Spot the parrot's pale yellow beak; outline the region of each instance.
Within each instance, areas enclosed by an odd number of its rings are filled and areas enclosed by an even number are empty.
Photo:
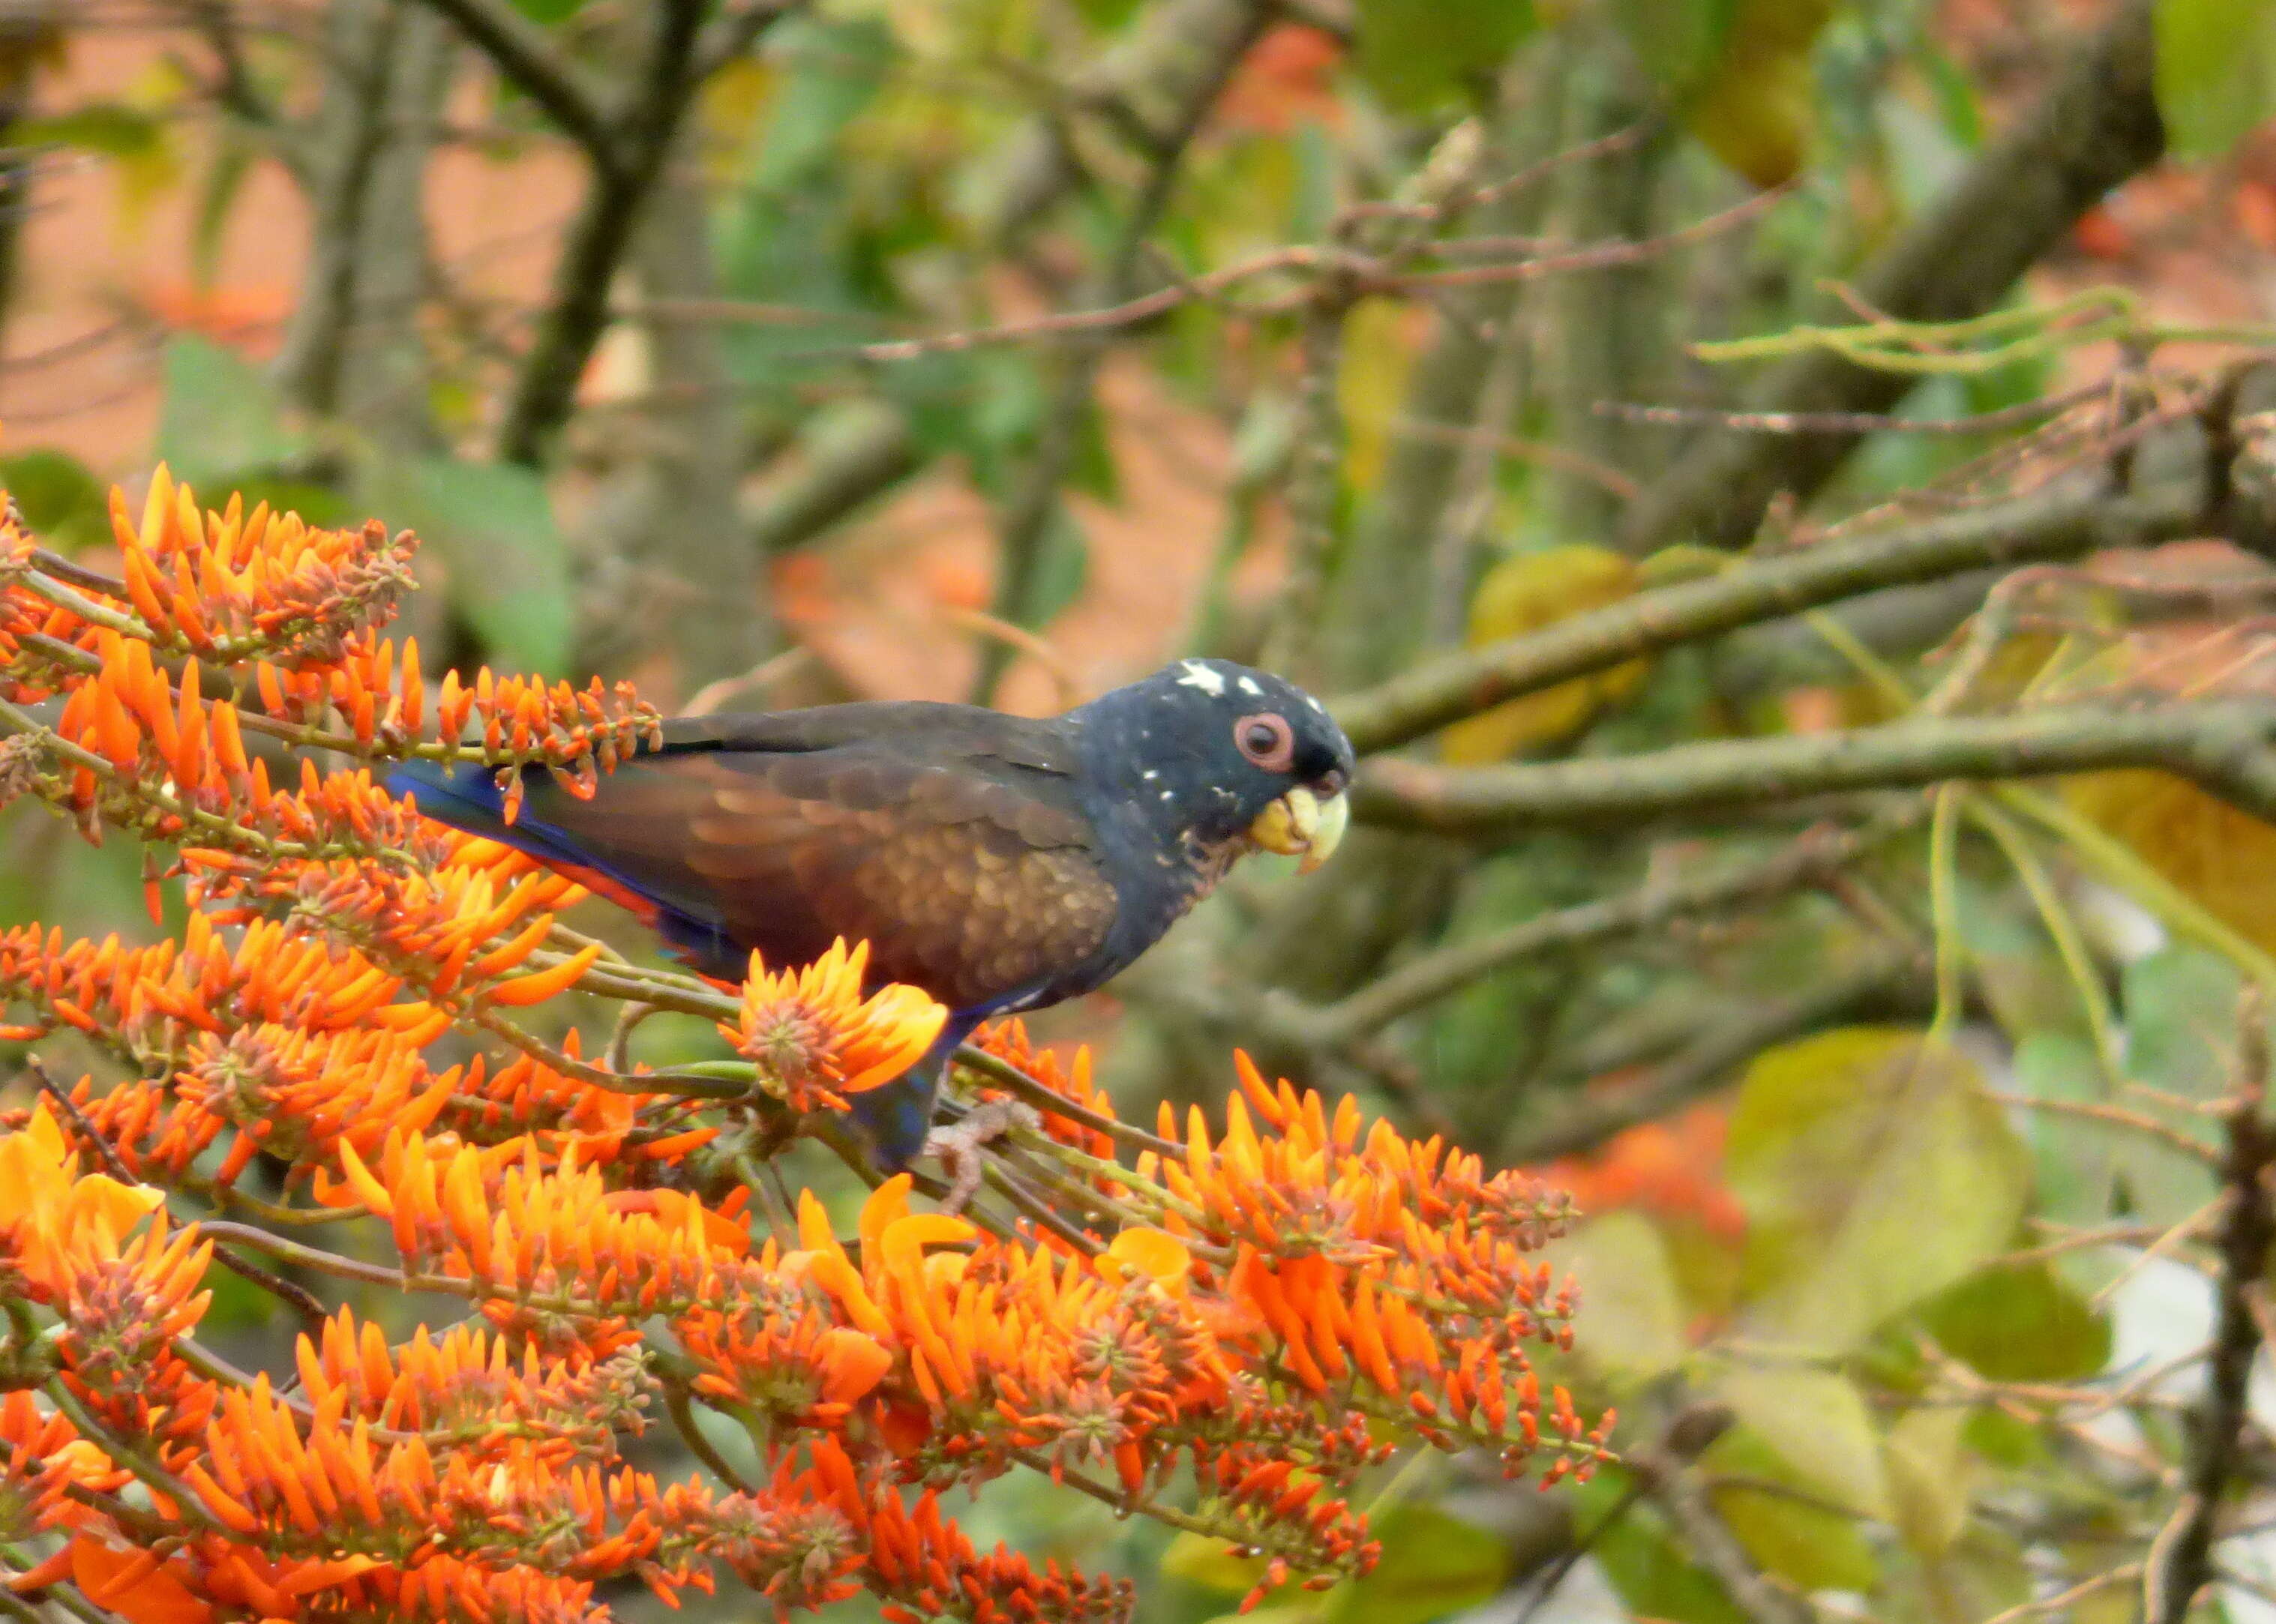
[[[1250,825],[1249,834],[1260,848],[1280,854],[1299,856],[1299,874],[1309,874],[1326,861],[1340,842],[1349,822],[1348,798],[1338,793],[1323,802],[1310,789],[1298,785],[1270,803]]]

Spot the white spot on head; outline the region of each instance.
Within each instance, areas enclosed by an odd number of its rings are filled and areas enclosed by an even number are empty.
[[[1264,691],[1250,678],[1245,675],[1238,679],[1238,687],[1244,692],[1251,695],[1262,697]]]
[[[1155,770],[1148,769],[1141,770],[1142,779],[1150,782],[1157,778],[1159,775]]]
[[[1316,713],[1324,717],[1328,715],[1324,706],[1318,699],[1309,694],[1303,695],[1308,705]]]
[[[1174,799],[1174,792],[1168,790],[1160,791],[1158,798],[1166,802]]]
[[[1224,675],[1205,662],[1196,659],[1189,659],[1180,662],[1184,674],[1177,679],[1178,685],[1195,687],[1213,697],[1221,697],[1225,691],[1226,680]]]

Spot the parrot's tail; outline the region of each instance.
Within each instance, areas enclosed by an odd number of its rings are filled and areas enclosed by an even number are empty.
[[[411,797],[422,816],[468,833],[506,845],[552,867],[585,869],[591,861],[555,831],[524,817],[509,825],[505,817],[503,797],[491,769],[477,763],[451,766],[424,761],[411,761],[396,764],[383,781],[391,794]]]
[[[509,825],[493,770],[479,763],[450,767],[421,760],[398,763],[384,780],[390,793],[412,798],[421,816],[513,848],[622,907],[664,937],[667,949],[702,975],[739,985],[747,965],[747,954],[727,937],[720,921],[665,900],[614,868],[605,858],[587,850],[571,835],[524,814]]]

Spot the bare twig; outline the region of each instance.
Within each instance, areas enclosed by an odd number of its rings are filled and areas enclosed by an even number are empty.
[[[703,10],[702,0],[659,0],[653,13],[646,57],[624,110],[589,134],[579,133],[593,170],[584,205],[557,267],[549,309],[520,372],[497,436],[501,459],[534,466],[572,408],[578,381],[607,323],[609,290],[631,244],[641,208],[672,145],[695,85],[692,63]],[[429,0],[452,10],[489,10],[489,0]],[[538,97],[558,118],[562,110]]]
[[[1695,641],[1880,588],[1931,581],[1992,565],[2073,558],[2098,549],[2143,545],[2201,533],[2206,492],[2194,481],[2181,481],[2114,499],[2098,483],[2079,482],[1886,531],[1817,545],[1696,581],[1651,590],[1600,610],[1569,617],[1542,631],[1423,661],[1379,686],[1337,701],[1331,708],[1362,753],[1385,749],[1505,701],[1680,643]]]
[[[727,0],[698,40],[694,55],[694,78],[700,82],[747,53],[785,9],[782,0]]]
[[[1913,801],[1869,823],[1845,831],[1828,828],[1812,831],[1766,860],[1733,870],[1670,884],[1648,884],[1632,892],[1544,914],[1482,937],[1434,951],[1324,1009],[1309,1012],[1301,1025],[1323,1045],[1338,1045],[1380,1028],[1520,959],[1659,928],[1688,915],[1756,902],[1810,885],[1920,822],[1925,807]]]
[[[1495,182],[1457,187],[1443,198],[1356,202],[1345,212],[1355,219],[1389,218],[1436,224],[1456,214],[1470,211],[1513,196],[1570,166],[1620,155],[1641,144],[1658,131],[1660,121],[1657,114],[1597,138],[1559,150]]]
[[[1781,435],[1816,434],[1858,435],[1884,432],[1940,435],[1974,435],[2029,426],[2108,397],[2108,384],[2098,382],[2001,409],[1946,419],[1920,419],[1876,412],[1745,411],[1685,405],[1598,401],[1594,410],[1624,421],[1665,426],[1710,425],[1738,432]]]
[[[423,0],[451,20],[566,134],[582,147],[597,172],[613,173],[629,156],[620,149],[620,134],[607,111],[609,95],[583,68],[559,52],[546,33],[505,0]]]
[[[2086,209],[2159,157],[2166,144],[2153,90],[2151,0],[2122,0],[2098,32],[2083,41],[2038,101],[1982,150],[1942,197],[1919,214],[1855,281],[1870,305],[1911,322],[1968,317],[1992,308]],[[1729,543],[1753,535],[1768,504],[1782,489],[1804,498],[1821,487],[1855,442],[1851,435],[1767,439],[1745,432],[1711,431],[1691,448],[1624,518],[1622,547],[1638,553],[1692,535]],[[1800,354],[1766,375],[1747,405],[1763,411],[1885,411],[1903,394],[1911,379],[1862,368],[1836,354]]]
[[[1649,1493],[1682,1537],[1687,1550],[1718,1580],[1738,1609],[1756,1624],[1815,1624],[1806,1601],[1777,1587],[1764,1577],[1683,1461],[1649,1453],[1628,1458]]]
[[[2240,1002],[2238,1071],[2234,1103],[2227,1119],[2227,1152],[2223,1167],[2226,1204],[2219,1236],[2218,1316],[2204,1390],[2192,1430],[2182,1497],[2144,1564],[2143,1613],[2146,1624],[2181,1624],[2201,1589],[2212,1578],[2212,1555],[2219,1514],[2242,1453],[2250,1374],[2263,1339],[2249,1297],[2276,1241],[2276,1214],[2265,1180],[2276,1156],[2276,1136],[2264,1114],[2269,1067],[2264,990],[2249,983]]]
[[[1444,768],[1392,756],[1369,762],[1356,787],[1355,814],[1374,824],[1484,839],[1504,839],[1516,831],[1563,823],[1640,821],[1853,791],[2018,778],[2124,767],[2158,767],[2181,775],[2252,815],[2276,819],[2276,702],[2235,699],[2185,702],[2123,711],[2103,705],[2046,706],[2006,715],[1902,720],[1881,727],[1676,745],[1650,755],[1474,769]]]
[[[2052,1595],[2012,1605],[1987,1618],[1983,1624],[2018,1624],[2019,1620],[2038,1617],[2060,1611],[2104,1590],[2132,1582],[2142,1575],[2143,1564],[2136,1562],[2097,1573]]]
[[[1500,1148],[1500,1161],[1531,1165],[1594,1149],[1626,1128],[1657,1119],[1719,1085],[1753,1056],[1772,1044],[1840,1022],[1851,1021],[1919,977],[1921,967],[1908,954],[1887,952],[1789,998],[1768,1000],[1742,1011],[1726,1026],[1711,1030],[1632,1089],[1578,1098],[1555,1116],[1520,1133]]]
[[[1588,244],[1562,252],[1542,254],[1500,263],[1380,274],[1365,278],[1366,292],[1382,292],[1477,285],[1531,280],[1545,277],[1640,264],[1680,247],[1694,246],[1757,217],[1785,198],[1789,188],[1780,187],[1759,193],[1726,209],[1655,237]]]
[[[1531,463],[1589,482],[1624,502],[1636,499],[1643,487],[1626,473],[1566,446],[1473,427],[1402,417],[1392,421],[1392,429],[1400,436],[1461,446],[1483,444],[1500,455]]]
[[[1349,277],[1330,277],[1316,285],[1305,314],[1299,343],[1300,380],[1295,405],[1295,436],[1286,480],[1286,500],[1290,520],[1289,563],[1259,659],[1265,666],[1301,679],[1310,632],[1317,621],[1326,582],[1345,442],[1337,385],[1342,360],[1344,326],[1354,297]]]
[[[375,0],[343,0],[326,11],[328,80],[308,173],[315,218],[311,236],[313,260],[273,371],[289,398],[310,411],[330,412],[335,405],[353,307],[361,222],[376,162],[388,140],[394,112],[391,97],[404,14]]]

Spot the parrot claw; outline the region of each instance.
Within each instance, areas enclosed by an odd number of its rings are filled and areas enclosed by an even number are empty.
[[[1041,1119],[1035,1109],[1019,1101],[999,1099],[982,1102],[953,1125],[934,1127],[928,1136],[922,1153],[936,1157],[950,1175],[950,1188],[939,1205],[942,1211],[952,1215],[960,1212],[979,1190],[983,1176],[982,1148],[1017,1127],[1040,1128]]]

